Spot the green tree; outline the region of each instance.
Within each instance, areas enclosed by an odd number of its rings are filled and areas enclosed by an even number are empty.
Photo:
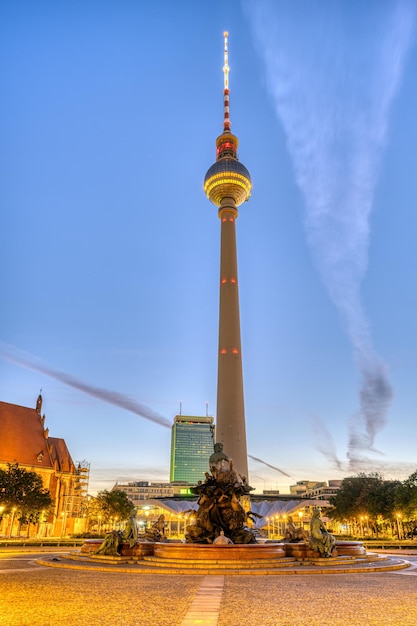
[[[333,518],[342,521],[345,519],[353,518],[368,511],[368,506],[371,492],[382,482],[382,477],[378,474],[369,474],[361,473],[357,475],[343,479],[341,486],[336,495],[330,498],[330,503],[334,508],[331,512]]]
[[[133,514],[135,507],[133,503],[128,498],[125,492],[121,490],[116,489],[111,491],[104,490],[99,492],[96,497],[94,509],[96,510],[97,515],[101,515],[104,523],[108,523],[112,519],[122,521],[126,520]]]
[[[387,520],[391,521],[395,518],[396,504],[396,497],[397,491],[400,485],[400,481],[383,481],[379,484],[375,485],[375,488],[370,491],[369,496],[369,505],[368,509],[369,513],[375,533],[378,535],[380,529],[379,522],[387,521]]]
[[[3,514],[9,514],[14,508],[19,522],[26,523],[38,523],[41,512],[47,510],[52,506],[53,502],[49,491],[43,487],[42,479],[38,474],[21,468],[16,464],[8,464],[6,471],[0,468],[0,504],[4,507]]]
[[[358,475],[345,478],[342,482],[341,486],[336,495],[330,498],[330,503],[334,508],[329,512],[329,516],[341,522],[353,519],[362,519],[367,518],[372,526],[375,532],[378,533],[378,518],[392,519],[394,513],[395,507],[396,492],[400,483],[393,481],[385,481],[379,473],[359,473]]]
[[[405,521],[415,523],[417,519],[417,470],[399,485],[396,495],[395,505],[397,512],[401,513]]]

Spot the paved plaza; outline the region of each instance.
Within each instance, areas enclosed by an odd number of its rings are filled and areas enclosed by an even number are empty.
[[[298,625],[343,626],[375,625],[417,626],[417,556],[405,557],[414,564],[411,568],[388,573],[307,575],[301,576],[232,576],[125,574],[113,571],[77,570],[44,567],[35,563],[40,553],[4,552],[0,553],[0,626],[190,626],[195,623],[204,626],[292,626]],[[60,559],[62,555],[49,553],[49,557]]]

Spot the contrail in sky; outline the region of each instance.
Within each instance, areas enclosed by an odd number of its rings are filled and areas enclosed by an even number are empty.
[[[342,470],[342,464],[337,456],[335,443],[331,434],[321,420],[317,416],[313,420],[313,431],[316,438],[316,447],[338,470]]]
[[[126,410],[155,423],[167,428],[171,428],[171,424],[168,419],[158,414],[148,407],[132,399],[124,394],[88,384],[77,378],[47,365],[39,359],[32,355],[0,340],[0,358],[25,368],[42,373],[69,386],[101,400]],[[248,455],[252,459],[261,463],[270,468],[279,472],[287,477],[292,478],[291,476],[282,470],[256,457]]]
[[[88,384],[73,376],[50,367],[35,357],[9,344],[0,341],[0,351],[1,357],[8,361],[29,369],[40,372],[65,384],[103,401],[129,411],[137,415],[167,428],[172,428],[168,419],[158,414],[148,407],[135,401],[124,394]]]
[[[276,2],[260,0],[243,2],[251,23],[259,52],[265,63],[267,83],[278,117],[283,126],[297,181],[305,201],[305,227],[312,254],[328,294],[338,310],[352,346],[354,357],[361,379],[359,394],[359,412],[352,421],[347,455],[353,468],[362,460],[365,451],[372,450],[375,437],[385,424],[393,393],[385,364],[373,348],[369,325],[361,303],[360,286],[367,267],[370,230],[369,222],[382,154],[386,141],[390,106],[399,87],[413,28],[414,8],[409,1],[366,3],[366,10],[360,3],[311,1],[281,4]]]
[[[279,468],[268,463],[257,457],[248,454],[248,458],[252,458],[251,459],[260,463],[272,469],[293,480],[295,480],[295,479],[284,471]]]

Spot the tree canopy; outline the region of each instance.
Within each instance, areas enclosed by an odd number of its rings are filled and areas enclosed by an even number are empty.
[[[29,522],[33,523],[37,521],[41,512],[47,510],[52,506],[53,502],[49,491],[43,487],[42,478],[35,472],[28,471],[20,467],[16,462],[15,464],[8,464],[7,469],[0,469],[0,504],[4,507],[3,514],[9,513],[14,509],[16,510],[18,519],[23,522]]]
[[[98,518],[99,514],[104,522],[108,522],[110,519],[122,521],[128,519],[133,513],[136,507],[128,498],[125,492],[121,490],[116,489],[111,491],[105,490],[99,492],[94,500],[91,504],[90,519]]]
[[[329,499],[333,508],[328,514],[334,519],[339,521],[366,516],[375,521],[380,517],[384,519],[393,519],[400,512],[404,520],[411,520],[417,516],[417,471],[403,482],[386,480],[378,473],[363,473],[343,479],[341,486],[336,495]]]
[[[396,499],[395,503],[398,510],[404,514],[405,519],[413,519],[417,518],[417,471],[413,472],[406,480],[401,483],[396,493]]]

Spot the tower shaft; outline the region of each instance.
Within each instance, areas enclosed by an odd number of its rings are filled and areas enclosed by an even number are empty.
[[[239,304],[236,237],[236,226],[237,208],[232,198],[226,198],[222,200],[219,212],[221,223],[220,293],[219,316],[219,343],[217,397],[216,428],[216,440],[222,443],[225,451],[233,460],[234,466],[238,473],[248,478],[244,398]]]
[[[207,171],[204,182],[204,190],[210,201],[218,207],[218,214],[221,221],[220,297],[219,320],[218,386],[217,393],[216,441],[223,444],[225,453],[232,458],[235,470],[242,476],[248,477],[242,362],[237,266],[236,229],[237,207],[249,199],[252,186],[250,175],[247,169],[237,158],[238,139],[231,131],[229,93],[228,33],[224,32],[224,101],[223,133],[216,138],[216,161]]]

